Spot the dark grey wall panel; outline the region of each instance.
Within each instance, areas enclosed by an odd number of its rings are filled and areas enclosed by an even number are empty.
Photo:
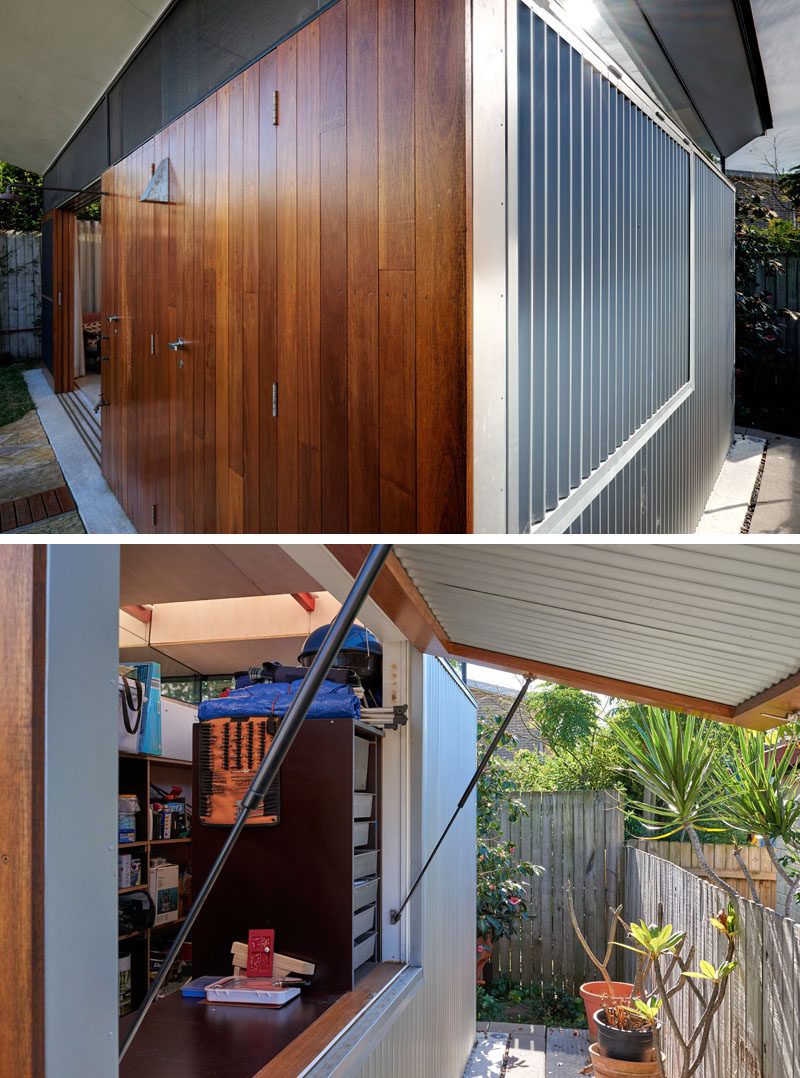
[[[97,180],[106,167],[118,161],[260,57],[331,4],[331,0],[199,0],[176,0],[126,65],[82,127],[46,174],[45,184],[80,189]],[[70,200],[70,193],[52,192],[45,195],[45,211],[55,208]]]
[[[732,435],[734,320],[734,244],[733,235],[734,193],[698,156],[695,167],[695,391],[666,421],[634,459],[620,471],[568,530],[573,533],[693,533],[729,447]]]

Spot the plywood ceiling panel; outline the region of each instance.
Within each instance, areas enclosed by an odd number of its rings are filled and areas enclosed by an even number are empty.
[[[120,605],[151,604],[272,594],[284,594],[321,590],[311,576],[301,568],[277,545],[263,544],[226,545],[186,544],[122,544],[121,552]]]

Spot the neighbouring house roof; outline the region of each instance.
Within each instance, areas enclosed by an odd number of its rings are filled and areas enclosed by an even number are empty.
[[[510,670],[617,697],[665,706],[755,728],[775,727],[789,710],[800,706],[800,546],[661,544],[475,544],[400,545],[373,589],[372,597],[420,649]],[[334,555],[350,572],[358,568],[365,548],[333,546]]]
[[[33,3],[5,3],[0,40],[0,159],[41,173],[80,125],[141,40],[146,36],[171,0],[83,0],[79,3],[56,0],[37,0]]]

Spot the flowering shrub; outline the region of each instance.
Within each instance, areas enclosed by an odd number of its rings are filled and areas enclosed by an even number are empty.
[[[526,898],[528,884],[525,878],[543,873],[542,867],[516,859],[514,844],[503,840],[501,823],[503,812],[513,822],[527,812],[523,804],[515,795],[517,785],[509,778],[505,763],[494,756],[483,772],[477,787],[477,814],[478,832],[477,855],[477,929],[480,937],[497,939],[514,935],[517,919],[528,917]],[[480,718],[478,733],[478,757],[482,756],[493,738],[500,720],[488,720]],[[514,748],[515,744],[511,735],[505,735],[499,747]]]

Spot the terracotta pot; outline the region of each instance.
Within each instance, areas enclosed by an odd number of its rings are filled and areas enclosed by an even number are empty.
[[[603,997],[608,995],[608,988],[606,982],[602,981],[587,982],[580,986],[580,994],[585,1006],[588,1022],[588,1029],[590,1037],[594,1042],[597,1038],[597,1029],[594,1019],[594,1015],[597,1010],[603,1007]],[[629,998],[633,988],[632,983],[611,981],[614,991],[614,1000],[625,1000]]]
[[[493,944],[491,938],[480,937],[477,937],[476,966],[476,977],[477,983],[484,984],[483,975],[484,967],[491,957]]]
[[[650,1059],[643,1062],[634,1062],[612,1059],[606,1056],[597,1043],[590,1045],[590,1054],[595,1078],[658,1078],[658,1064],[654,1050],[650,1051]],[[662,1052],[662,1060],[666,1065],[666,1057]]]

